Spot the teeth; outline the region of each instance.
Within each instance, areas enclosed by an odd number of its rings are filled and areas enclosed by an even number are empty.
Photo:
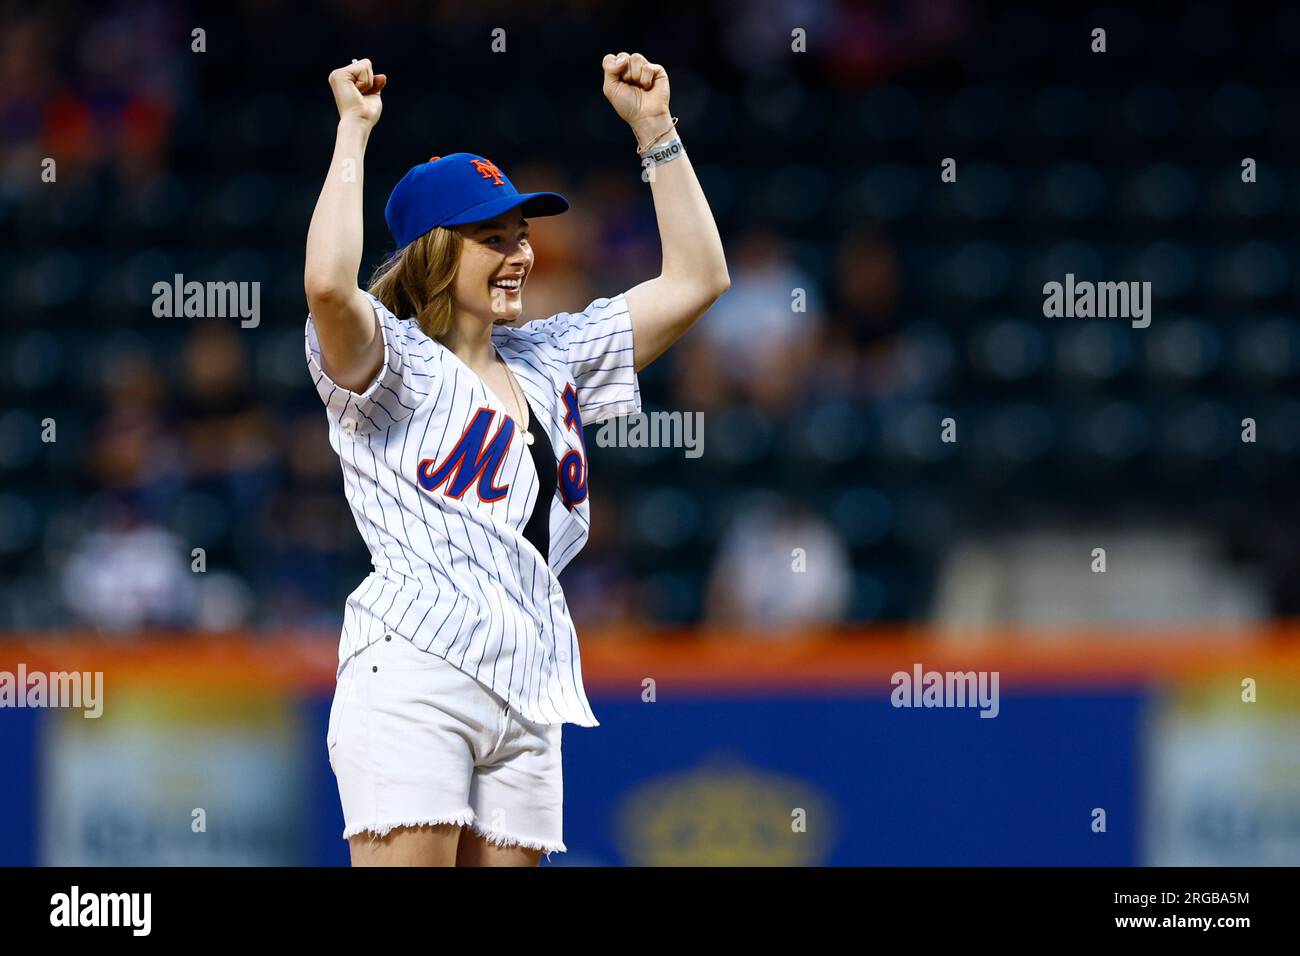
[[[519,279],[503,279],[494,281],[493,285],[504,288],[512,289],[516,289],[520,287],[521,283]]]

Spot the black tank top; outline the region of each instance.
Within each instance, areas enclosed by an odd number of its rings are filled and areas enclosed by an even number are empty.
[[[531,454],[539,480],[539,489],[533,511],[523,531],[524,537],[533,544],[549,566],[549,519],[550,507],[556,491],[557,465],[553,449],[545,430],[539,426],[537,417],[530,409],[528,432],[534,436],[533,444],[527,446]]]

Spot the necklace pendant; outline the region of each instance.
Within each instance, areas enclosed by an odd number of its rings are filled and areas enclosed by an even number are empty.
[[[524,431],[524,437],[525,443],[530,446],[534,444],[535,439],[533,434],[529,431]]]

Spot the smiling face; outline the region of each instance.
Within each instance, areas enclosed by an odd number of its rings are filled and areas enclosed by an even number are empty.
[[[528,236],[529,227],[520,210],[516,208],[494,219],[456,227],[465,239],[454,284],[454,299],[458,309],[497,324],[511,324],[522,317],[522,289],[535,260]]]

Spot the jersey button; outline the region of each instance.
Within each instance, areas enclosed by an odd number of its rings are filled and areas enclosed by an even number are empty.
[[[341,425],[341,429],[344,434],[351,436],[356,432],[356,423],[354,419],[348,418],[342,421]]]
[[[567,662],[569,658],[566,651],[561,650],[557,652],[557,660],[562,663]]]

